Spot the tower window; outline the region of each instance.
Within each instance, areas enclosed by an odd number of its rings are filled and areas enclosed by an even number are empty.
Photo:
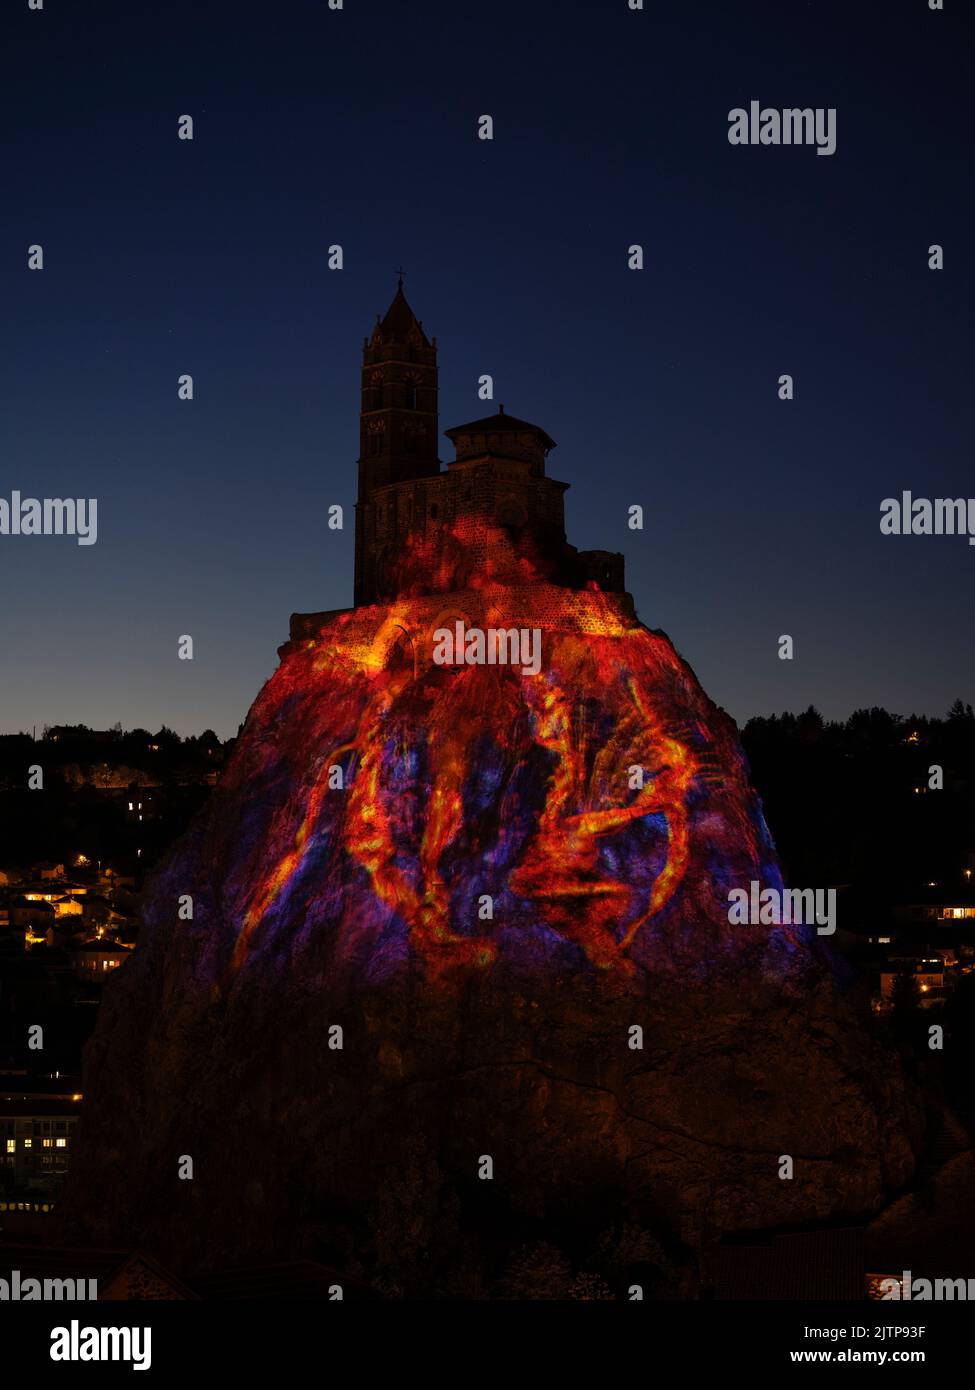
[[[404,403],[406,409],[415,410],[417,407],[417,391],[416,384],[412,382],[407,382],[404,389]]]
[[[433,504],[430,508],[430,515],[431,519],[438,519],[438,508],[437,504]]]

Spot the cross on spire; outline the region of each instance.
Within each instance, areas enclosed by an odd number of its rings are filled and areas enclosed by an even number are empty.
[[[400,267],[397,272],[398,278],[398,288],[401,290],[403,287],[403,281],[405,277],[405,271]]]

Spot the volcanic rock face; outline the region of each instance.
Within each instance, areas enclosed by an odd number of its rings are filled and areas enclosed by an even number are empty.
[[[909,1176],[919,1111],[897,1071],[845,1005],[813,927],[729,926],[729,889],[782,883],[731,721],[709,701],[666,637],[638,624],[626,598],[534,582],[407,599],[334,617],[312,641],[292,643],[253,707],[233,759],[209,806],[154,879],[139,950],[109,987],[87,1059],[86,1110],[67,1197],[78,1237],[152,1250],[180,1269],[312,1253],[389,1291],[469,1293],[492,1287],[519,1244],[542,1238],[591,1266],[601,1248],[601,1275],[614,1293],[641,1262],[618,1232],[639,1230],[679,1262],[718,1233],[869,1211]],[[541,629],[543,662],[537,676],[508,665],[437,665],[433,634],[460,621],[468,628]],[[780,1178],[780,1156],[793,1157],[794,1178]],[[177,1176],[183,1156],[193,1159],[191,1181]]]

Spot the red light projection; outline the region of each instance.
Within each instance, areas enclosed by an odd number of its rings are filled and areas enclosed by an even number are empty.
[[[708,729],[710,707],[668,641],[628,619],[610,595],[566,590],[536,581],[522,587],[489,586],[459,594],[408,598],[337,617],[312,641],[289,653],[251,712],[242,765],[228,775],[253,801],[247,829],[228,851],[238,861],[230,878],[238,932],[230,972],[237,972],[267,936],[321,929],[332,934],[336,964],[373,976],[408,965],[435,979],[454,968],[483,970],[508,961],[558,968],[572,953],[601,975],[627,981],[644,962],[642,939],[680,895],[693,869],[695,909],[713,916],[730,863],[772,861],[764,825],[742,795],[728,799],[723,818],[710,803],[724,785],[745,782],[736,743]],[[509,666],[438,666],[429,659],[434,631],[466,613],[468,626],[513,626],[535,618],[542,633],[542,666],[536,677]],[[254,789],[270,784],[277,788],[266,812]],[[695,852],[695,824],[706,830]]]

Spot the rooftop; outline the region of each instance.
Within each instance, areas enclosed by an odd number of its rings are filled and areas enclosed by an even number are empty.
[[[557,446],[555,441],[539,426],[505,413],[502,405],[496,414],[450,428],[443,433],[455,443],[455,436],[469,433],[486,434],[520,433],[531,432],[537,436],[547,451]]]
[[[378,324],[378,331],[381,338],[387,341],[406,341],[412,334],[418,335],[425,347],[431,346],[420,324],[403,293],[402,280],[400,280],[396,294],[385,316]]]

